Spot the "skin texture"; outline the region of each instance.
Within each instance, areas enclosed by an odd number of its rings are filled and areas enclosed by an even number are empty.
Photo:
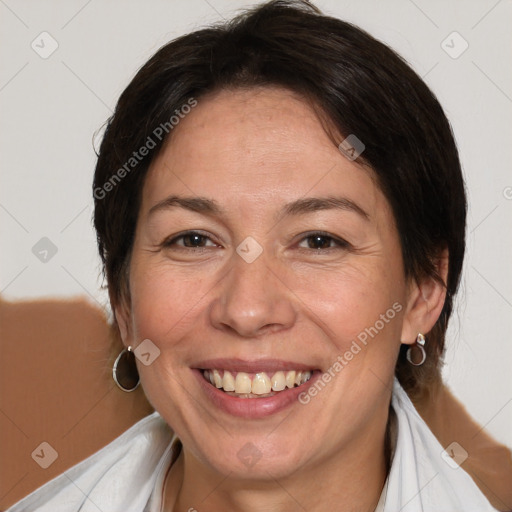
[[[211,116],[180,124],[184,146],[177,155],[180,139],[155,165],[147,185],[141,220],[150,203],[169,193],[213,196],[232,214],[217,222],[183,211],[166,212],[152,225],[161,237],[192,227],[222,235],[225,249],[194,258],[149,252],[138,236],[138,267],[132,267],[132,291],[150,293],[117,314],[120,320],[125,314],[124,343],[134,344],[151,335],[163,353],[151,366],[140,368],[149,399],[182,437],[187,448],[171,471],[167,490],[169,502],[178,499],[176,510],[219,510],[220,503],[247,510],[245,500],[270,510],[298,508],[291,495],[310,509],[336,485],[345,503],[360,503],[356,510],[373,510],[383,479],[382,432],[387,413],[381,406],[390,398],[387,389],[399,340],[410,342],[415,336],[415,327],[425,333],[439,310],[442,292],[428,280],[420,288],[404,283],[400,275],[401,262],[381,270],[385,255],[399,254],[389,211],[366,171],[337,158],[308,109],[293,98],[281,95],[260,96],[259,108],[247,111],[246,96],[219,96]],[[111,380],[110,330],[103,313],[83,300],[10,303],[0,300],[1,342],[0,375],[2,389],[10,391],[0,394],[1,460],[0,509],[4,509],[61,472],[89,456],[153,410],[141,390],[123,394]],[[268,354],[302,362],[309,358],[325,370],[363,322],[373,324],[394,300],[406,300],[406,308],[309,404],[290,414],[257,422],[258,429],[247,428],[247,421],[228,417],[197,405],[203,396],[191,386],[186,392],[176,384],[186,380],[189,362],[197,350],[203,358],[216,354],[254,357]],[[498,510],[512,510],[512,460],[508,449],[487,436],[442,384],[415,405],[444,447],[456,440],[470,453],[463,466]],[[284,241],[289,231],[300,233],[319,228],[349,238],[351,230],[359,236],[359,219],[353,212],[319,212],[292,219],[282,219],[268,228],[266,213],[289,199],[338,190],[360,202],[375,220],[367,237],[374,236],[366,251],[311,258]],[[260,478],[248,488],[247,470],[236,456],[236,451],[248,438],[264,455],[250,472]],[[262,256],[249,265],[232,250],[248,234],[264,245]],[[60,453],[56,462],[45,471],[37,466],[29,455],[45,439]],[[309,144],[326,150],[326,162],[337,161],[331,172],[317,155],[303,154]],[[300,176],[280,179],[276,166],[288,173],[290,162],[303,170]],[[172,158],[185,163],[187,155],[200,158],[178,169]],[[225,264],[233,269],[217,282],[217,271]],[[218,436],[220,442],[204,447],[203,436]],[[212,162],[219,161],[214,180],[207,180]],[[282,127],[275,119],[286,120],[290,108],[294,122]],[[350,308],[350,294],[363,303],[361,308]],[[373,431],[366,425],[372,414],[379,426]],[[352,471],[347,472],[338,460],[350,461]],[[373,475],[365,469],[368,460],[377,469]],[[275,194],[255,193],[267,185]],[[358,281],[373,285],[369,295]],[[249,126],[251,136],[243,136],[243,125]],[[291,456],[301,441],[300,457]],[[187,147],[187,127],[194,143]],[[248,164],[232,169],[238,159]],[[352,487],[363,487],[364,494],[353,492]],[[283,450],[277,461],[271,454]],[[331,286],[321,285],[325,275]],[[225,131],[220,141],[213,135]],[[201,160],[197,148],[207,156]],[[310,504],[308,494],[316,499]]]
[[[142,383],[149,400],[183,440],[183,479],[175,510],[187,510],[203,498],[202,510],[289,510],[297,501],[308,510],[323,510],[343,500],[347,510],[374,510],[385,479],[384,438],[394,367],[400,342],[413,343],[418,332],[428,332],[437,320],[444,301],[444,288],[429,278],[419,285],[404,278],[399,238],[388,202],[376,185],[371,172],[348,160],[330,140],[313,108],[292,93],[279,89],[223,91],[203,99],[190,115],[182,120],[171,141],[154,161],[146,179],[130,267],[131,304],[115,308],[125,345],[135,345],[148,338],[160,349],[160,356],[149,366],[139,365]],[[283,411],[255,421],[234,417],[217,408],[205,395],[193,371],[201,360],[222,357],[249,360],[268,358],[299,362],[325,373],[358,335],[395,304],[402,308],[318,396],[307,405],[295,404]],[[366,217],[348,209],[325,209],[293,215],[280,215],[283,205],[305,198],[334,197],[345,197],[366,212]],[[209,198],[218,204],[223,213],[199,212],[176,206],[149,213],[152,208],[169,196]],[[250,235],[264,251],[253,263],[246,263],[235,250]],[[308,247],[308,236],[320,230],[350,245],[325,242],[321,249]],[[237,453],[247,444],[256,448],[261,459],[249,471]],[[179,235],[188,230],[201,230],[203,248],[185,247]]]
[[[112,355],[116,355],[122,348],[120,342],[111,341],[110,328],[103,312],[83,299],[48,300],[9,302],[0,299],[0,323],[2,327],[0,369],[1,389],[6,392],[0,393],[0,430],[3,434],[0,438],[0,510],[4,510],[38,487],[103,447],[136,422],[153,411],[141,389],[131,393],[124,393],[113,384],[110,372],[114,357],[109,357],[111,342],[115,345]],[[446,387],[440,385],[415,405],[444,448],[456,439],[470,454],[462,465],[498,511],[512,510],[512,456],[510,450],[493,439],[474,421]],[[59,452],[59,458],[48,469],[41,469],[29,455],[42,440],[46,440]],[[181,467],[177,466],[176,492],[179,488]]]

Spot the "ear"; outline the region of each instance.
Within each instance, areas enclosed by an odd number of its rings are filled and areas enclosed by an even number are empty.
[[[114,307],[114,313],[117,324],[118,325],[122,341],[126,348],[127,346],[133,345],[131,323],[131,317],[130,306],[124,298],[121,298],[119,302]]]
[[[443,249],[436,259],[435,264],[437,272],[444,283],[441,283],[431,277],[427,276],[421,279],[421,281],[411,280],[408,297],[406,311],[404,315],[401,338],[402,343],[407,344],[413,344],[416,340],[418,333],[426,334],[433,328],[439,317],[443,308],[446,296],[446,284],[448,273],[448,268],[449,258],[448,249]]]

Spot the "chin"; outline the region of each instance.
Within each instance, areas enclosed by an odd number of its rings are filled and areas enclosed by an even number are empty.
[[[264,482],[286,477],[294,473],[307,462],[308,455],[305,451],[305,446],[310,450],[313,444],[310,439],[290,438],[286,431],[284,435],[275,435],[269,436],[265,433],[251,436],[243,435],[230,437],[226,433],[214,443],[215,447],[212,452],[212,443],[196,447],[199,457],[216,472],[238,479]],[[287,427],[283,426],[283,430],[287,431]]]

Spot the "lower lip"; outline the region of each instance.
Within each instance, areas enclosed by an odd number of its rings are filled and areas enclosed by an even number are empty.
[[[252,419],[263,418],[279,412],[289,407],[294,403],[298,403],[298,396],[307,390],[318,376],[319,372],[314,372],[309,380],[305,384],[292,388],[288,388],[279,392],[274,396],[262,398],[238,398],[230,395],[218,389],[205,380],[202,370],[193,369],[193,371],[199,381],[200,385],[212,403],[220,409],[229,414],[240,417]]]

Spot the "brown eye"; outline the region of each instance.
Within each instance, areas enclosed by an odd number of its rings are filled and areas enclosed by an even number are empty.
[[[217,246],[210,239],[209,237],[201,233],[195,232],[186,232],[169,240],[164,242],[163,246],[167,247],[178,246],[176,247],[195,248],[202,248],[210,246]]]
[[[334,242],[332,238],[325,236],[315,235],[307,238],[308,242],[308,247],[311,249],[325,249],[331,247],[331,243]]]
[[[339,239],[335,238],[330,235],[322,233],[313,233],[303,238],[299,244],[299,247],[307,249],[318,250],[324,250],[338,248],[346,248],[350,245],[346,241]]]
[[[190,234],[182,236],[183,244],[186,247],[204,247],[206,244],[207,240],[208,240],[206,236],[193,233],[195,234]]]

